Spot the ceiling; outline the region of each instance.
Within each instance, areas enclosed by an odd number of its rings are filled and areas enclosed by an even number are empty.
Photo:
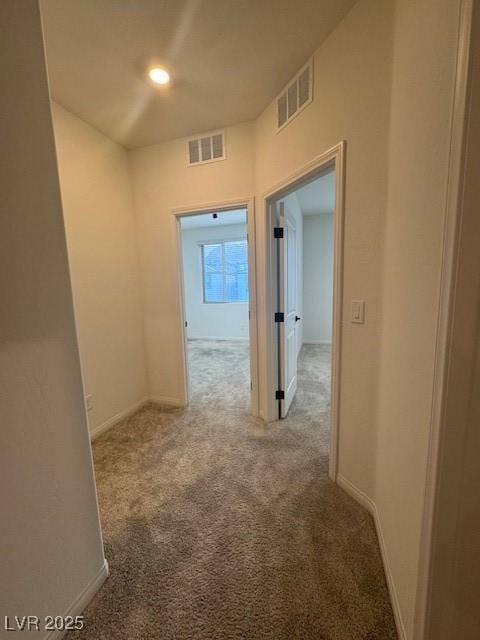
[[[255,119],[267,106],[352,7],[354,0],[41,0],[50,85],[53,99],[118,142],[127,147],[138,147]],[[171,73],[172,81],[168,88],[154,88],[146,79],[145,68],[154,63],[164,64]]]
[[[231,210],[224,212],[217,212],[218,216],[217,218],[213,218],[212,213],[186,216],[181,218],[181,226],[182,230],[187,229],[211,227],[215,227],[234,224],[246,224],[246,209],[241,209],[237,210]]]
[[[335,204],[335,172],[331,171],[295,191],[296,199],[304,216],[325,214],[334,212]]]

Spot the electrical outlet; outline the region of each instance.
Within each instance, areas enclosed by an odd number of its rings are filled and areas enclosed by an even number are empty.
[[[87,411],[91,411],[93,408],[93,396],[91,395],[87,395],[86,398],[85,398]]]

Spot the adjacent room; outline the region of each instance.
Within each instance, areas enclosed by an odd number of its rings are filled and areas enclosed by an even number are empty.
[[[285,229],[285,251],[279,261],[285,260],[284,268],[279,268],[277,276],[279,290],[285,288],[284,314],[280,314],[278,336],[279,369],[286,368],[278,384],[285,388],[285,398],[279,402],[279,415],[283,418],[298,415],[309,421],[323,449],[325,457],[329,456],[331,428],[332,351],[334,280],[335,222],[335,171],[331,169],[297,187],[294,187],[274,204],[278,214],[277,223]]]
[[[247,209],[237,209],[180,217],[182,253],[183,299],[186,352],[189,388],[189,403],[195,405],[207,403],[211,406],[226,407],[235,407],[248,411],[250,407],[249,307],[249,285],[247,223]]]

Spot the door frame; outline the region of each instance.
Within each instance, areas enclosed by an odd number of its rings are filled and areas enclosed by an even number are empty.
[[[264,319],[266,330],[266,374],[265,397],[263,398],[264,416],[267,421],[276,421],[278,413],[275,394],[278,377],[278,360],[277,331],[274,315],[276,310],[277,274],[276,248],[272,230],[274,226],[273,213],[273,202],[312,180],[330,171],[335,170],[334,254],[333,285],[332,342],[331,362],[332,366],[331,389],[329,477],[336,482],[338,462],[338,447],[340,416],[341,380],[341,355],[344,252],[344,217],[346,142],[342,141],[318,156],[276,185],[262,196],[266,220],[266,293],[265,308],[266,314]]]
[[[183,404],[187,405],[189,401],[189,379],[187,353],[187,333],[185,329],[185,322],[186,318],[181,231],[180,218],[208,213],[226,212],[245,208],[247,212],[247,221],[249,304],[249,343],[251,392],[250,413],[255,416],[259,416],[259,389],[258,356],[257,313],[256,279],[255,209],[253,197],[213,202],[175,208],[171,210],[171,217],[174,228],[175,237],[177,290],[179,298],[179,307],[178,312],[182,342],[182,357],[181,366],[183,381]]]

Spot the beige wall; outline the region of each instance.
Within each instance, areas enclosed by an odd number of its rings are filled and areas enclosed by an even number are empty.
[[[383,313],[380,366],[375,499],[381,518],[384,537],[408,638],[412,637],[424,496],[432,394],[446,193],[446,187],[459,9],[458,0],[425,0],[413,3],[403,0],[396,2],[388,164],[389,174],[383,271]]]
[[[185,139],[130,151],[130,156],[141,251],[143,298],[145,318],[150,395],[156,399],[179,404],[183,402],[182,344],[179,314],[179,284],[177,276],[178,248],[176,242],[174,218],[171,213],[172,208],[200,205],[204,203],[252,197],[254,188],[254,161],[253,128],[252,124],[243,124],[226,129],[227,160],[195,167],[187,167]]]
[[[465,174],[460,183],[460,201],[457,222],[457,240],[453,262],[451,311],[446,360],[446,378],[436,482],[437,486],[431,559],[432,564],[429,607],[427,611],[425,640],[448,640],[452,638],[475,640],[480,637],[479,579],[480,573],[480,502],[478,493],[480,485],[480,306],[480,190],[478,184],[480,172],[480,3],[475,3],[474,10],[469,87],[466,114]]]
[[[75,328],[66,246],[38,6],[36,1],[3,0],[0,4],[1,77],[0,108],[0,132],[2,159],[0,174],[0,292],[2,303],[0,318],[0,401],[1,533],[0,612],[4,615],[64,615],[77,597],[105,570]],[[39,637],[45,637],[45,633],[32,632]]]
[[[93,409],[88,412],[90,431],[101,428],[107,422],[147,398],[147,388],[143,324],[137,242],[127,151],[58,105],[53,104],[53,116],[70,265],[71,269],[75,311],[86,395],[92,395]]]

